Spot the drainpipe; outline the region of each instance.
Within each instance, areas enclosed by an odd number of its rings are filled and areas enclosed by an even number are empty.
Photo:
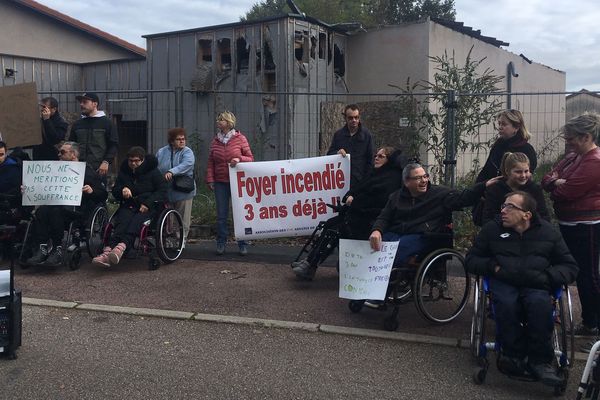
[[[507,109],[512,109],[511,103],[512,83],[512,77],[519,77],[519,73],[518,75],[515,70],[514,64],[512,61],[508,63],[506,76],[507,76]]]

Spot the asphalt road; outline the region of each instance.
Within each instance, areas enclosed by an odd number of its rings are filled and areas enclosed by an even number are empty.
[[[467,350],[440,346],[408,343],[396,341],[279,329],[259,329],[247,326],[151,318],[127,315],[26,306],[24,310],[24,338],[16,360],[0,360],[0,399],[28,399],[262,399],[544,399],[552,396],[552,390],[537,383],[526,383],[508,379],[491,367],[485,386],[477,386],[471,382],[472,361]],[[577,379],[581,374],[582,362],[577,362],[566,398],[575,398]]]

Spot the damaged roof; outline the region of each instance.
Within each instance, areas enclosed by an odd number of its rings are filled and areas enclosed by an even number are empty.
[[[492,45],[496,47],[505,46],[509,46],[509,43],[500,40],[493,37],[485,36],[481,34],[481,30],[475,30],[469,26],[465,26],[463,22],[460,22],[446,19],[438,18],[430,18],[432,21],[456,31],[472,37],[484,42]]]

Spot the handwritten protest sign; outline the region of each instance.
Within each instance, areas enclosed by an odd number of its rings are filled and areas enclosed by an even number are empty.
[[[41,130],[40,113],[37,94],[36,84],[34,82],[0,87],[0,132],[1,140],[5,141],[10,148],[21,146],[26,146],[40,144],[42,141]]]
[[[341,239],[339,243],[339,297],[354,300],[366,299],[377,300],[384,300],[395,255],[399,242],[383,242],[381,251],[373,251],[370,246],[369,241]]]
[[[344,157],[338,155],[300,159],[263,162],[240,163],[234,168],[229,169],[235,235],[236,239],[280,237],[308,235],[312,232],[320,221],[331,217],[336,213],[325,204],[338,204],[349,188],[350,180],[350,156]]]
[[[23,184],[24,188],[23,197],[23,205],[29,206],[46,205],[65,205],[80,206],[82,197],[82,190],[85,174],[85,170],[86,166],[85,162],[51,161],[23,161]]]

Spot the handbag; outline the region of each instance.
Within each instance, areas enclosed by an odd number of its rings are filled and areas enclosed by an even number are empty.
[[[173,189],[180,192],[187,193],[193,192],[195,188],[195,184],[193,176],[191,176],[184,174],[180,174],[176,175],[173,175],[172,181]],[[173,152],[171,149],[171,168],[173,168]]]
[[[195,183],[193,177],[186,175],[174,175],[172,180],[173,184],[173,189],[181,192],[188,193],[192,192],[195,188]]]

